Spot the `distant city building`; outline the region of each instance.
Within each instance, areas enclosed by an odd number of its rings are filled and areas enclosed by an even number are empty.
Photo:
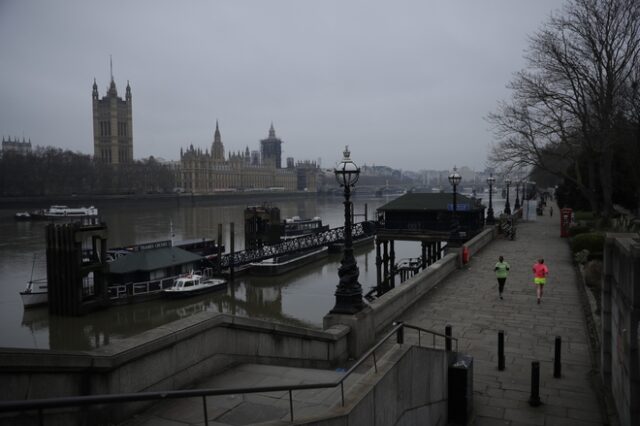
[[[2,151],[3,155],[10,152],[19,154],[24,155],[30,153],[32,149],[31,140],[26,141],[24,137],[21,142],[18,138],[12,140],[10,136],[6,140],[3,135],[2,144]]]
[[[318,169],[314,162],[299,163],[298,167],[283,169],[278,167],[273,155],[267,154],[266,162],[264,156],[260,158],[257,151],[251,152],[248,147],[236,153],[229,153],[225,158],[225,151],[217,121],[211,150],[202,150],[191,145],[184,151],[181,147],[180,158],[180,165],[178,169],[176,179],[178,185],[183,191],[204,194],[222,191],[275,189],[289,191],[301,190],[316,191]],[[275,131],[272,124],[269,133],[270,137],[266,140],[275,140]],[[277,159],[282,155],[278,151]]]
[[[262,164],[272,163],[276,165],[274,166],[279,169],[281,168],[281,148],[282,140],[276,137],[275,131],[272,123],[267,138],[260,141],[261,154]]]
[[[114,165],[133,162],[132,115],[132,98],[130,85],[127,81],[125,99],[118,97],[116,86],[112,74],[109,88],[105,97],[99,100],[98,88],[94,78],[92,97],[93,112],[94,158],[101,162]]]

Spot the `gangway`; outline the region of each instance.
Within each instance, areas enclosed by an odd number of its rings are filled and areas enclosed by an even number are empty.
[[[265,245],[258,248],[240,251],[223,255],[220,258],[219,266],[221,270],[240,266],[270,258],[300,251],[344,242],[344,226],[331,229],[327,231],[301,237],[289,239],[279,243],[271,245]],[[354,241],[376,234],[376,221],[364,221],[352,225],[352,237]]]

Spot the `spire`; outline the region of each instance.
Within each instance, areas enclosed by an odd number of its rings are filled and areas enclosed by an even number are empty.
[[[214,135],[214,142],[219,142],[221,141],[221,137],[219,129],[218,120],[216,120],[216,127]]]
[[[221,135],[219,129],[218,120],[216,120],[216,129],[214,135],[214,140],[212,144],[211,151],[212,158],[216,161],[224,161],[225,156],[224,155],[224,148],[223,144],[221,140]]]
[[[94,76],[94,80],[92,94],[93,99],[97,100],[99,95],[98,93],[98,89],[95,77]]]
[[[271,125],[269,131],[269,138],[276,138],[275,130],[273,124],[273,122],[271,122]]]
[[[109,96],[117,96],[117,91],[113,76],[112,56],[110,54],[110,79],[111,77],[108,93]]]
[[[129,82],[129,80],[127,80],[126,93],[126,98],[127,100],[131,100],[131,90]]]

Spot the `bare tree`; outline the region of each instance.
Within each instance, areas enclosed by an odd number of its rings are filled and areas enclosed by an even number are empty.
[[[563,176],[573,181],[595,210],[608,217],[612,209],[612,170],[615,148],[621,139],[615,137],[618,117],[623,114],[625,90],[629,87],[629,82],[640,64],[640,3],[636,0],[570,0],[561,14],[551,17],[541,30],[531,38],[527,58],[527,68],[517,74],[510,86],[514,91],[511,104],[503,104],[487,118],[494,124],[499,141],[493,150],[490,159],[495,162],[505,162],[510,167],[524,162]],[[543,154],[554,153],[574,165],[574,172],[551,168],[545,163]],[[581,165],[586,165],[586,177],[581,174]]]

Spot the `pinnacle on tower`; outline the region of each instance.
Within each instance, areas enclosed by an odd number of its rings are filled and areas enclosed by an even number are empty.
[[[214,142],[219,141],[221,141],[221,137],[219,129],[218,120],[216,120],[216,128],[214,134]]]

